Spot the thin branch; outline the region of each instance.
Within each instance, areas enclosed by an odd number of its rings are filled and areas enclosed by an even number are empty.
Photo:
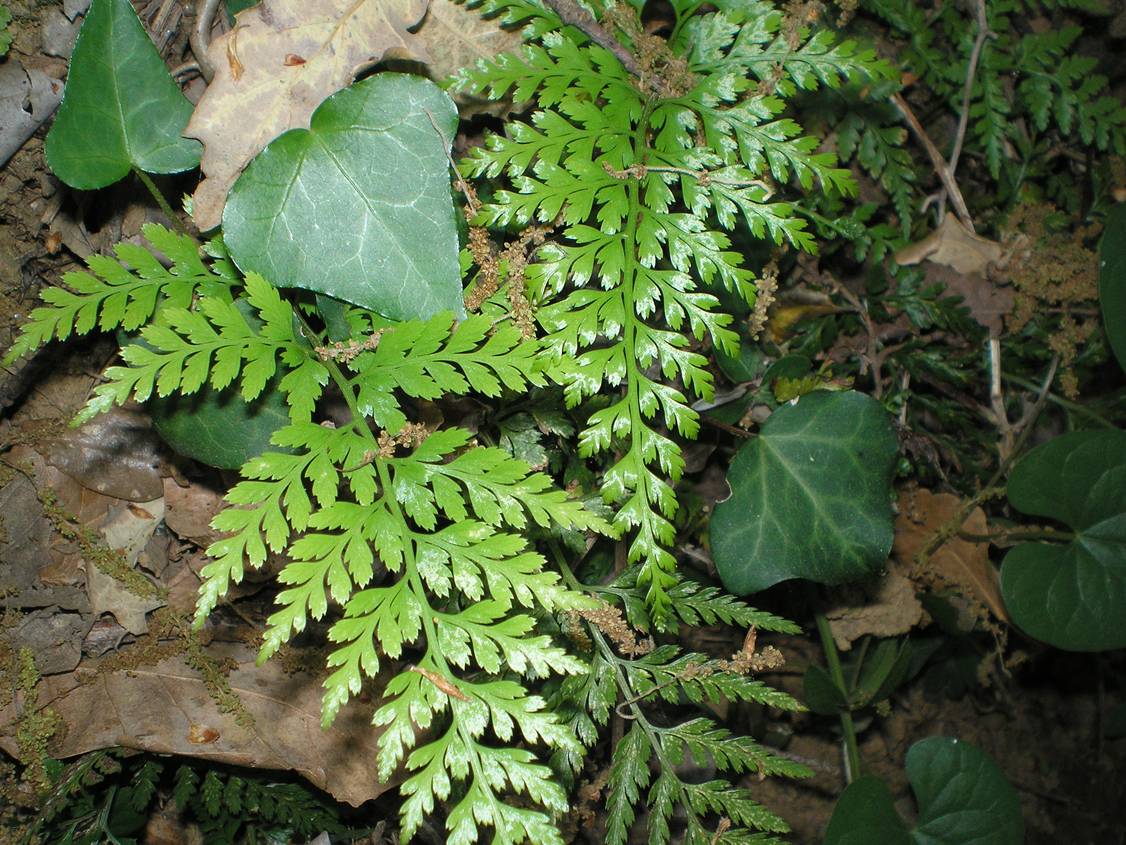
[[[948,167],[950,181],[956,184],[955,175],[967,131],[974,80],[986,40],[996,35],[989,30],[985,4],[985,0],[975,0],[975,11],[977,30],[974,43],[972,47],[963,87],[962,104]],[[937,199],[940,220],[945,210],[945,204],[949,191],[945,189]]]
[[[890,99],[907,121],[913,132],[923,145],[932,163],[933,168],[939,177],[950,198],[960,222],[971,232],[976,232],[970,214],[950,168],[944,157],[931,140],[907,103],[899,93],[891,94]]]
[[[604,27],[585,9],[573,0],[545,0],[546,4],[558,14],[563,23],[576,27],[596,43],[613,53],[627,70],[635,76],[641,76],[641,68],[636,58]]]
[[[1000,458],[1003,462],[1011,452],[1014,427],[1008,420],[1002,388],[1002,378],[1001,346],[999,337],[991,334],[988,343],[989,354],[990,386],[989,392],[990,404],[990,410],[987,414],[992,416],[992,421],[998,428],[1001,436],[998,448]]]
[[[207,54],[210,44],[210,34],[212,23],[219,5],[219,0],[197,0],[195,8],[195,20],[189,36],[189,42],[201,75],[206,82],[210,83],[215,75],[215,68]]]
[[[989,38],[996,36],[989,29],[985,4],[985,0],[976,0],[975,9],[977,31],[971,53],[964,83],[961,112],[949,163],[951,179],[955,173],[967,130],[973,84],[985,41]]]

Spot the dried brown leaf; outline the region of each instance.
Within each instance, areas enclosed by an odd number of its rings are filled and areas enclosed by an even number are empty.
[[[220,224],[228,190],[247,163],[272,140],[289,129],[308,126],[313,111],[325,98],[351,83],[357,74],[390,57],[429,61],[424,45],[408,30],[418,24],[426,11],[428,0],[266,0],[238,14],[234,29],[213,41],[207,53],[217,73],[196,108],[184,133],[204,143],[201,167],[205,177],[193,196],[193,212],[197,226],[204,231]]]
[[[120,746],[158,753],[177,754],[234,765],[295,771],[336,798],[356,806],[394,787],[375,778],[372,767],[380,731],[370,726],[370,710],[360,706],[345,708],[328,731],[320,728],[322,686],[314,675],[302,672],[288,675],[278,660],[257,668],[252,650],[244,645],[215,645],[208,651],[212,658],[235,661],[228,682],[254,720],[255,727],[241,727],[233,714],[220,712],[200,676],[179,657],[112,673],[82,667],[71,673],[44,678],[39,687],[41,705],[49,703],[67,727],[50,750],[55,758],[67,758],[99,749]],[[17,751],[14,710],[0,710],[0,747],[12,755]]]
[[[502,29],[494,18],[487,18],[476,8],[451,0],[430,0],[429,7],[418,35],[431,56],[428,67],[432,77],[439,80],[451,75],[461,68],[473,65],[480,59],[492,60],[501,53],[518,51],[522,43],[519,28]]]
[[[914,265],[926,260],[951,267],[960,273],[967,274],[977,273],[984,274],[990,264],[998,264],[1002,259],[1004,250],[1001,244],[970,232],[951,214],[947,214],[939,228],[920,241],[903,248],[894,256],[900,265]]]
[[[94,564],[86,562],[87,591],[95,616],[109,612],[125,630],[136,635],[147,633],[146,614],[164,605],[165,601],[151,596],[141,596],[129,590],[125,584],[105,573]],[[164,514],[163,497],[140,505],[120,506],[112,509],[109,518],[101,528],[107,547],[121,553],[124,563],[133,568]]]
[[[46,457],[49,463],[91,490],[114,498],[137,502],[149,501],[160,497],[163,491],[160,470],[163,447],[145,415],[135,410],[115,408],[92,420],[81,428],[68,430],[66,434],[52,442]]]
[[[164,479],[164,495],[166,507],[165,522],[169,530],[177,536],[205,548],[225,535],[211,527],[210,522],[226,505],[223,492],[202,481],[193,481],[182,486],[170,477]]]
[[[855,601],[846,601],[826,610],[825,614],[838,648],[843,651],[849,650],[853,642],[863,636],[892,637],[907,633],[924,620],[924,610],[916,595],[916,588],[913,582],[897,572],[890,571],[882,576],[863,586],[863,593],[857,596]]]
[[[998,571],[989,558],[988,544],[973,542],[954,536],[929,557],[924,570],[912,570],[912,577],[919,583],[953,588],[990,611],[997,620],[1010,623],[1000,591]],[[911,565],[916,555],[934,533],[948,523],[963,504],[958,496],[945,493],[936,494],[926,489],[904,491],[899,500],[899,513],[896,520],[893,553],[904,565]],[[972,511],[961,529],[970,534],[988,534],[988,526],[984,511],[979,507]]]
[[[433,79],[440,80],[451,75],[461,68],[474,65],[481,59],[493,59],[501,53],[517,52],[523,42],[519,28],[502,29],[495,18],[488,18],[481,14],[479,9],[451,0],[431,0],[423,23],[417,33],[432,58],[427,67]],[[497,101],[455,93],[454,97],[463,115],[484,112],[504,117],[513,105],[507,100]]]
[[[1002,333],[1004,319],[1012,312],[1014,304],[1014,292],[1011,286],[1000,286],[982,274],[962,274],[949,267],[928,262],[923,265],[927,283],[942,283],[949,294],[961,296],[973,319],[997,337]]]

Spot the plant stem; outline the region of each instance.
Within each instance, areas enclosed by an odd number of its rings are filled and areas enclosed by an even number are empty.
[[[1078,536],[1071,532],[1045,529],[1041,530],[1000,532],[984,534],[978,534],[962,531],[957,532],[957,536],[962,539],[978,543],[1006,541],[1029,541],[1042,540],[1064,542],[1070,542]]]
[[[845,773],[846,785],[850,784],[859,774],[861,765],[854,722],[851,711],[846,710],[839,713],[845,752]],[[825,656],[830,677],[843,693],[846,689],[842,668],[836,646],[827,620],[823,614],[819,613],[814,616]]]
[[[1046,400],[1071,412],[1084,417],[1104,427],[1113,429],[1118,426],[1096,412],[1079,404],[1050,392],[1046,394]],[[1032,381],[1016,376],[1003,374],[1002,379],[1030,390],[1040,389]]]
[[[197,239],[189,232],[150,176],[141,169],[134,167],[133,171],[157,203],[161,210],[169,219],[175,229],[181,234],[190,238],[198,243]]]

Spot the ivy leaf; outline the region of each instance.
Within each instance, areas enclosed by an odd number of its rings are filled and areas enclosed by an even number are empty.
[[[838,801],[827,831],[825,845],[858,845],[876,840],[884,845],[912,845],[913,840],[907,827],[895,808],[894,799],[886,781],[873,775],[858,778],[848,786]]]
[[[290,422],[285,396],[274,384],[253,402],[245,402],[233,387],[220,392],[205,389],[193,396],[185,396],[178,393],[166,398],[153,398],[147,406],[157,433],[176,452],[211,466],[226,469],[237,469],[249,459],[262,453],[269,447],[271,434]]]
[[[716,507],[710,529],[712,549],[718,572],[728,590],[742,596],[791,578],[803,578],[833,585],[874,573],[885,561],[892,545],[891,479],[899,446],[888,416],[878,402],[858,392],[816,391],[776,411],[763,426],[760,436],[748,442],[739,452],[726,476],[733,494]]]
[[[1030,451],[1014,468],[1008,487],[1010,504],[1026,514],[1059,520],[1074,530],[1075,537],[1066,544],[1030,543],[1017,546],[1004,557],[1001,574],[1002,595],[1014,622],[1028,634],[1057,647],[1077,651],[1096,651],[1126,647],[1126,431],[1070,432]]]
[[[198,166],[202,145],[181,136],[193,109],[168,72],[159,54],[127,0],[93,0],[75,45],[62,103],[46,142],[46,157],[53,172],[74,189],[97,189],[116,182],[134,168],[153,173],[178,173]]]
[[[1126,204],[1119,204],[1113,208],[1108,216],[1099,249],[1099,301],[1110,346],[1121,367],[1126,370]]]
[[[450,186],[448,155],[457,124],[457,111],[450,97],[426,79],[384,72],[331,96],[313,113],[310,129],[291,129],[258,154],[233,186],[223,214],[224,239],[234,261],[246,271],[258,271],[277,285],[314,290],[399,320],[430,317],[445,310],[464,316],[458,257],[458,234]]]
[[[875,841],[885,845],[929,845],[933,843],[973,842],[977,845],[1018,845],[1024,841],[1023,823],[1018,795],[992,759],[972,745],[949,737],[930,737],[913,745],[907,755],[906,770],[919,806],[918,822],[910,830],[897,813],[891,792],[886,782],[876,777],[860,777],[848,787],[838,801],[826,833],[825,845],[866,845]]]

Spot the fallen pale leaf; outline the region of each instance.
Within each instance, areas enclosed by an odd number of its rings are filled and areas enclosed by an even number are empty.
[[[419,39],[408,30],[422,21],[428,0],[266,0],[238,14],[234,29],[212,41],[207,53],[217,73],[193,113],[184,134],[204,142],[201,168],[205,177],[193,196],[193,213],[197,226],[204,232],[220,224],[228,190],[247,163],[272,140],[291,128],[307,128],[313,111],[324,99],[352,82],[357,74],[391,56],[426,61],[430,59]]]
[[[482,15],[480,8],[452,0],[430,0],[428,12],[417,34],[431,58],[427,67],[433,79],[442,80],[462,68],[474,65],[481,59],[492,60],[502,53],[518,53],[523,41],[519,27],[504,29],[499,26],[496,18]],[[491,100],[454,93],[453,97],[463,116],[482,112],[503,116],[513,107],[509,100]]]
[[[995,618],[1008,624],[1009,620],[1000,591],[998,571],[989,558],[989,544],[974,542],[953,536],[929,557],[924,569],[912,571],[912,578],[924,584],[951,587],[989,610]],[[907,490],[900,497],[892,552],[903,564],[910,565],[918,552],[936,531],[946,524],[962,505],[961,498],[947,493],[933,493],[927,489]],[[981,508],[975,508],[963,524],[962,530],[971,534],[985,535],[989,531],[985,514]]]
[[[100,749],[118,746],[165,754],[178,754],[231,765],[294,771],[339,800],[356,806],[394,787],[394,783],[381,783],[375,775],[374,763],[380,730],[370,725],[370,708],[355,706],[343,709],[330,729],[321,729],[321,698],[323,691],[318,678],[306,672],[289,673],[277,660],[256,667],[253,650],[242,644],[212,644],[207,653],[217,660],[235,663],[228,677],[231,688],[255,723],[248,728],[239,724],[234,714],[220,711],[199,674],[178,657],[114,672],[98,671],[96,665],[43,679],[39,686],[40,704],[51,706],[66,726],[49,750],[59,760]],[[17,754],[15,704],[0,710],[0,748],[11,754]]]
[[[864,594],[855,601],[846,602],[826,610],[825,615],[838,648],[843,651],[849,650],[853,642],[863,636],[892,637],[906,634],[924,619],[924,610],[916,595],[916,587],[909,579],[894,571],[890,571],[863,586]]]
[[[162,495],[160,467],[163,448],[147,417],[139,411],[122,408],[115,408],[77,429],[71,429],[50,443],[46,456],[48,462],[89,489],[110,497],[136,502],[149,501]]]
[[[85,565],[86,571],[87,590],[95,617],[108,612],[130,633],[137,635],[147,632],[146,614],[164,605],[165,601],[151,596],[142,596],[130,590],[125,584],[102,571],[94,563],[87,561]],[[143,504],[140,508],[119,506],[112,509],[108,520],[101,528],[107,547],[120,553],[126,565],[134,568],[139,557],[164,515],[163,497]]]
[[[896,254],[895,259],[900,265],[909,266],[928,260],[951,267],[961,273],[984,273],[988,266],[1000,262],[1004,253],[1001,244],[970,232],[951,214],[947,214],[939,228],[920,241],[903,248]]]

